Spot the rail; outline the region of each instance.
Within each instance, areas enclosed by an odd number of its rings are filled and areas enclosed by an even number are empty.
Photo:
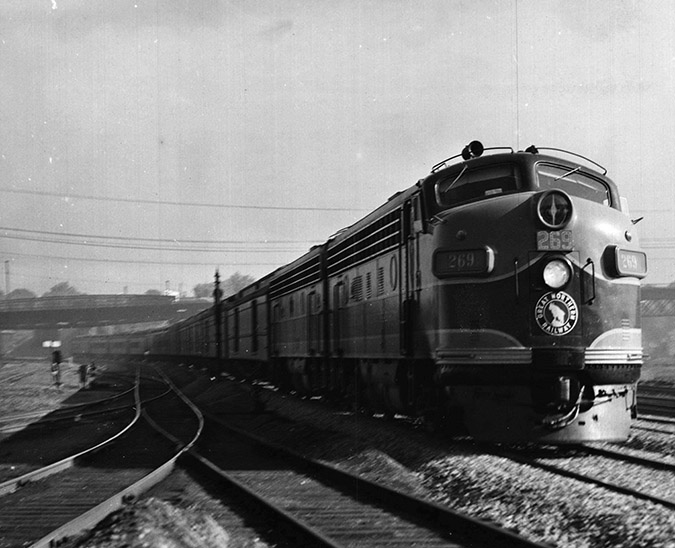
[[[153,466],[149,473],[142,473],[141,477],[126,487],[120,490],[105,500],[50,532],[31,544],[31,548],[46,548],[59,545],[63,539],[70,537],[92,527],[107,515],[123,506],[125,501],[138,496],[170,475],[180,455],[192,446],[201,433],[203,425],[203,418],[196,407],[167,379],[167,383],[170,387],[190,408],[192,412],[198,416],[200,425],[190,441],[174,452],[171,457],[158,466]],[[136,406],[137,410],[136,417],[143,415],[148,419],[145,410],[141,409],[140,394]],[[151,427],[157,430],[159,428],[151,420],[147,420]],[[145,402],[157,399],[156,397]],[[166,433],[160,430],[162,434]]]
[[[407,494],[348,472],[328,463],[304,457],[284,447],[267,441],[224,422],[220,418],[206,413],[207,420],[214,421],[220,435],[229,437],[223,444],[239,455],[235,439],[260,447],[263,453],[270,455],[269,469],[265,467],[257,456],[254,465],[248,467],[239,465],[231,470],[211,459],[226,458],[227,452],[211,451],[212,456],[208,459],[194,449],[185,454],[184,460],[193,466],[199,466],[220,481],[224,482],[243,496],[269,511],[300,539],[307,540],[311,545],[335,548],[343,546],[385,546],[395,538],[407,538],[412,546],[418,542],[427,546],[447,546],[449,537],[453,540],[453,546],[493,546],[531,548],[542,548],[550,545],[529,540],[511,531],[451,509],[443,505]],[[356,514],[359,527],[350,526],[350,522]]]

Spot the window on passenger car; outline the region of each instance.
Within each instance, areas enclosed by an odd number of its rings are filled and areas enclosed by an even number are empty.
[[[553,188],[562,190],[573,196],[575,196],[596,202],[604,205],[611,206],[611,197],[609,187],[598,179],[582,172],[580,167],[571,167],[546,164],[539,164],[537,167],[537,176],[539,188],[545,190]]]
[[[466,164],[461,171],[455,172],[440,180],[436,184],[436,198],[439,205],[443,207],[447,207],[465,202],[519,190],[517,167],[513,164],[499,164],[471,170]]]

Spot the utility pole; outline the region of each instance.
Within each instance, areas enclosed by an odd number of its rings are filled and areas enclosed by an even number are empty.
[[[9,264],[9,260],[5,260],[5,298],[6,300],[10,290],[10,285]],[[4,345],[3,334],[2,329],[0,329],[0,366],[4,365]]]
[[[214,289],[213,293],[214,299],[214,310],[215,330],[216,342],[215,340],[216,354],[216,374],[220,375],[220,370],[222,354],[221,349],[221,340],[222,336],[221,329],[221,319],[220,296],[221,296],[219,271],[216,269],[215,276]]]

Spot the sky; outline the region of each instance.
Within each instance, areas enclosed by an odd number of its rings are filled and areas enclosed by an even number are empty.
[[[648,283],[675,282],[675,153],[675,4],[669,0],[474,0],[256,0],[3,0],[0,6],[0,259],[4,264],[4,292],[24,287],[40,295],[64,281],[84,293],[144,293],[149,289],[191,292],[194,285],[211,282],[216,268],[224,279],[237,271],[257,278],[292,260],[428,174],[434,164],[459,152],[470,140],[522,150],[531,144],[573,150],[603,165],[628,201],[632,218],[645,217],[636,227],[649,261]]]

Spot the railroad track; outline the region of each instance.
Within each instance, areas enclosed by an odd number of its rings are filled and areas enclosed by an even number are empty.
[[[580,481],[597,485],[614,492],[659,504],[669,509],[675,508],[675,500],[670,498],[669,494],[664,495],[656,493],[651,493],[635,486],[624,485],[620,482],[602,478],[595,474],[591,475],[574,471],[573,467],[566,467],[537,460],[523,455],[504,452],[499,452],[499,454],[528,465],[536,466],[559,475],[568,476]],[[600,457],[606,461],[613,461],[614,466],[617,460],[628,462],[632,465],[654,472],[654,476],[663,473],[667,476],[666,482],[672,480],[673,468],[672,464],[664,461],[631,455],[618,451],[613,451],[609,449],[591,448],[576,448],[577,454],[581,451],[585,452],[583,458],[590,462],[590,458]],[[613,465],[605,462],[606,466],[611,469]],[[559,455],[555,455],[555,460],[560,461]],[[494,453],[494,448],[487,450]]]
[[[13,384],[21,380],[34,374],[34,372],[30,371],[17,370],[12,368],[13,369],[3,370],[5,369],[0,370],[3,374],[0,374],[0,385],[5,386],[9,384]]]
[[[210,489],[219,484],[229,493],[234,488],[242,498],[266,510],[279,528],[296,540],[298,544],[324,547],[433,546],[445,547],[486,546],[540,547],[549,546],[530,541],[509,531],[451,510],[446,507],[374,483],[330,465],[303,457],[287,449],[263,440],[207,415],[205,433],[190,452],[185,453],[181,460],[184,465],[210,476]]]
[[[671,418],[675,418],[675,387],[666,385],[647,385],[641,384],[638,388],[638,392],[637,401],[639,414],[662,416]]]
[[[76,393],[69,399],[72,403],[50,412],[43,410],[4,417],[0,422],[0,484],[65,458],[77,451],[81,451],[111,436],[126,426],[134,415],[135,400],[133,387],[128,391],[125,384],[118,386],[119,391],[104,397],[99,397],[97,392],[91,391]]]
[[[213,491],[215,485],[223,485],[223,492],[238,491],[243,499],[255,501],[256,508],[265,507],[283,535],[297,540],[296,545],[336,546],[409,546],[414,543],[427,546],[543,546],[520,537],[511,532],[452,511],[444,506],[411,497],[344,472],[332,466],[305,459],[280,447],[267,443],[208,418],[208,427],[195,447],[178,455],[176,447],[186,445],[188,431],[194,430],[194,419],[188,419],[174,406],[162,405],[163,398],[142,406],[156,423],[155,427],[168,433],[169,439],[163,442],[147,429],[125,437],[126,441],[107,451],[79,461],[76,476],[90,483],[90,491],[101,497],[109,484],[119,484],[124,475],[125,486],[133,481],[132,472],[156,481],[167,474],[155,453],[161,451],[169,460],[208,477],[208,488]],[[75,503],[65,508],[58,502],[71,497],[66,490],[68,475],[63,473],[59,497],[48,504],[64,522],[63,513],[75,516],[70,524],[51,528],[33,545],[43,546],[92,524],[119,504],[126,495],[139,493],[149,485],[142,480],[137,485],[114,494],[94,518],[91,509],[84,519],[76,516],[83,508],[74,509]],[[2,526],[6,519],[3,504],[10,499],[3,497],[0,501],[0,548],[4,548]],[[559,467],[542,462],[528,463],[560,473]],[[30,495],[29,489],[40,485],[29,483],[21,488],[22,494]],[[81,471],[88,468],[94,470],[95,476],[89,480]],[[576,478],[607,486],[603,479]],[[42,510],[39,519],[47,521],[48,512]],[[34,497],[45,499],[39,488]],[[113,467],[120,476],[108,476]],[[103,485],[94,482],[102,477],[106,478]],[[148,451],[148,440],[152,440],[153,451]],[[566,470],[563,475],[573,475],[574,471]],[[615,486],[626,494],[626,487]],[[54,478],[42,482],[46,487]],[[125,462],[123,471],[116,465]],[[605,453],[604,458],[618,458]],[[35,530],[34,519],[29,526]]]
[[[583,445],[565,450],[558,448],[538,448],[521,451],[504,449],[485,448],[486,450],[519,463],[535,467],[563,476],[587,483],[596,485],[611,491],[639,499],[646,500],[671,509],[675,509],[675,500],[670,489],[669,496],[636,488],[625,481],[633,475],[628,471],[621,475],[621,483],[608,476],[616,475],[616,460],[649,469],[654,480],[658,480],[656,474],[662,474],[663,478],[662,485],[672,485],[675,466],[669,462],[639,456],[604,448]],[[579,471],[582,468],[592,468],[595,472],[591,474]],[[615,462],[602,462],[601,458]]]
[[[331,465],[308,458],[237,428],[215,416],[205,413],[206,427],[192,450],[182,453],[179,463],[189,471],[191,476],[208,478],[205,485],[212,494],[221,485],[223,498],[229,498],[234,490],[241,499],[254,505],[257,514],[263,509],[283,538],[277,540],[293,539],[293,544],[330,547],[425,546],[461,547],[502,546],[541,548],[547,545],[530,541],[512,532],[481,520],[475,519],[441,505],[403,493],[367,480]]]
[[[4,483],[0,500],[0,547],[30,545],[36,547],[51,546],[68,536],[94,524],[119,506],[130,496],[134,496],[163,479],[172,469],[178,454],[175,443],[159,433],[146,422],[140,420],[142,407],[141,389],[137,388],[135,392],[136,413],[127,428],[96,446],[41,469]],[[164,401],[164,410],[177,409],[176,402]],[[181,437],[185,436],[185,425],[180,425]],[[159,395],[155,384],[155,396]],[[196,429],[193,420],[192,431]],[[146,400],[151,396],[144,394]]]
[[[221,422],[211,423],[208,435],[195,450],[185,451],[189,432],[198,431],[192,439],[196,440],[201,429],[175,405],[162,398],[144,406],[143,414],[152,415],[153,433],[147,428],[140,428],[141,398],[137,389],[136,415],[133,429],[97,451],[76,457],[72,467],[39,481],[35,477],[16,480],[18,496],[6,495],[0,499],[0,547],[20,545],[32,542],[35,547],[50,546],[102,518],[131,494],[137,494],[168,474],[167,462],[175,462],[180,454],[183,465],[209,475],[208,487],[212,492],[215,475],[228,492],[234,487],[244,496],[266,507],[282,534],[294,539],[305,539],[299,545],[330,546],[395,546],[394,540],[403,546],[424,542],[424,546],[495,546],[542,547],[508,531],[462,515],[435,504],[415,499],[343,472],[333,467],[309,460],[225,426]],[[129,486],[122,490],[110,486]],[[160,442],[158,430],[164,433]]]
[[[583,445],[579,447],[579,451],[588,454],[596,455],[620,461],[628,462],[640,465],[646,468],[657,470],[663,470],[675,474],[675,463],[671,461],[667,461],[643,456],[621,450],[615,450],[607,447],[603,447],[588,445]]]
[[[638,397],[638,409],[641,414],[670,417],[675,417],[675,396],[655,395],[644,395]]]
[[[598,485],[612,491],[658,504],[670,509],[675,508],[675,502],[669,498],[669,494],[662,496],[652,493],[646,492],[638,486],[628,486],[592,475],[583,474],[562,466],[540,461],[535,463],[535,459],[519,459],[523,463],[540,467],[557,474],[572,477],[578,480]],[[584,447],[575,449],[579,452],[584,451],[583,459],[601,458],[608,462],[613,460],[614,468],[617,460],[630,461],[631,465],[640,467],[654,473],[655,476],[661,473],[667,474],[672,481],[673,468],[671,464],[654,459],[632,456],[627,457],[621,452],[608,449],[604,450]],[[366,522],[355,525],[352,521],[353,528],[349,527],[349,519],[355,515],[361,516],[360,512],[347,513],[347,518],[342,519],[338,526],[329,522],[325,525],[319,524],[319,530],[337,545],[344,545],[339,541],[335,541],[335,537],[330,537],[331,533],[336,536],[343,534],[357,536],[354,530],[362,528],[366,530],[367,526]],[[290,505],[292,513],[298,511],[300,519],[304,519],[302,508],[312,508],[312,501],[305,506],[295,498],[296,494],[292,490],[293,494],[286,503]],[[369,535],[381,541],[383,545],[394,545],[394,540],[386,535],[394,533],[392,528],[383,534],[365,530],[365,536]],[[241,488],[244,490],[257,485],[252,479],[251,483],[243,480]],[[385,495],[381,497],[375,497],[375,501],[389,498],[392,501],[394,497]],[[504,542],[493,541],[487,545],[502,546]],[[388,511],[395,516],[401,509],[394,508]],[[241,472],[244,476],[244,480],[248,480],[248,470]],[[300,466],[302,472],[311,466],[306,464]],[[362,487],[358,490],[362,494],[367,492],[367,488]],[[304,480],[305,484],[313,480],[297,479],[301,484]],[[364,546],[372,546],[372,538],[369,545],[368,541],[363,542]],[[319,497],[319,501],[328,500],[328,496]],[[263,485],[261,496],[265,497],[265,489]],[[403,545],[413,544],[408,537],[407,544],[403,543]],[[447,524],[447,530],[452,530],[452,525]],[[228,467],[226,462],[223,467],[215,466],[220,469]],[[404,513],[409,516],[410,506]],[[329,513],[336,511],[332,506]],[[555,460],[561,460],[557,454]],[[275,493],[272,488],[272,499]],[[612,464],[608,464],[608,468],[612,468]],[[429,515],[428,511],[421,511]],[[403,503],[404,507],[409,503]],[[479,542],[474,539],[474,543]],[[281,498],[285,497],[282,493]],[[478,543],[473,545],[482,545]]]
[[[134,382],[125,390],[123,386],[115,386],[111,389],[116,391],[111,395],[96,398],[97,392],[87,391],[78,393],[70,400],[82,399],[78,402],[64,403],[56,410],[39,410],[0,417],[0,434],[8,434],[27,429],[43,428],[47,424],[61,423],[76,420],[81,420],[105,413],[109,413],[128,408],[130,403],[120,405],[116,407],[112,406],[113,403],[130,397],[133,404]]]
[[[647,417],[640,417],[640,421],[636,424],[632,424],[631,428],[637,430],[653,432],[663,434],[668,434],[672,435],[675,434],[675,419],[671,419],[651,416]]]
[[[9,384],[13,384],[32,374],[30,373],[20,372],[18,373],[8,374],[0,378],[0,383],[4,386]]]

